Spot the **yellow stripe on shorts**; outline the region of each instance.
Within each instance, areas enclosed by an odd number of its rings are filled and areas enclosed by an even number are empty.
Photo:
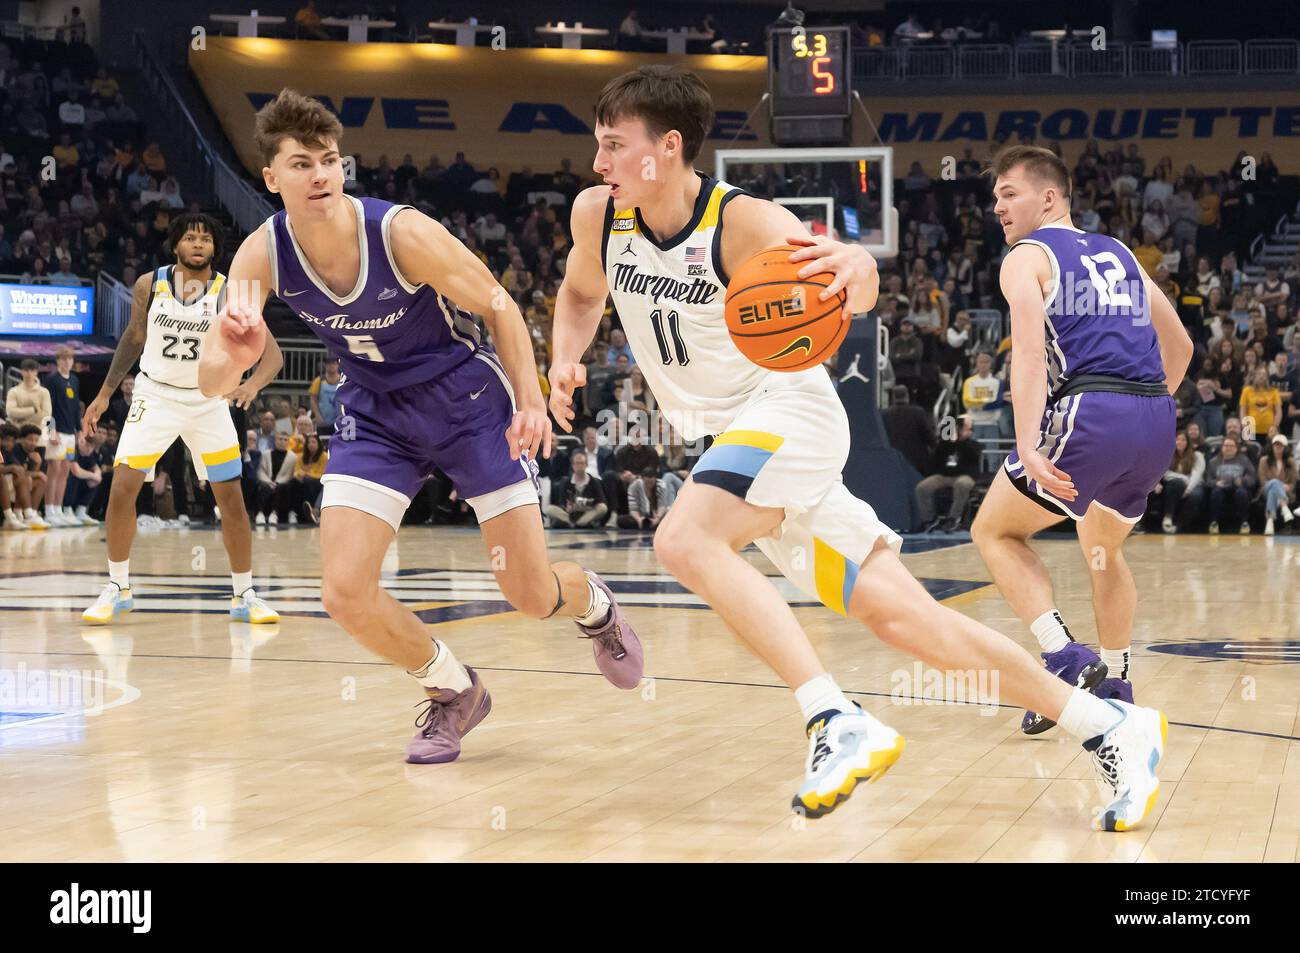
[[[732,430],[725,432],[716,438],[712,446],[738,445],[754,447],[773,453],[783,445],[785,439],[778,435],[765,432],[749,430]]]
[[[239,448],[237,445],[223,450],[210,453],[205,453],[201,454],[202,460],[205,466],[213,466],[233,460],[240,456]]]
[[[858,565],[818,538],[814,536],[814,577],[818,597],[827,607],[846,616],[859,569]]]
[[[114,462],[115,466],[124,462],[130,468],[138,470],[146,470],[152,469],[163,453],[128,456],[124,457],[117,457]]]

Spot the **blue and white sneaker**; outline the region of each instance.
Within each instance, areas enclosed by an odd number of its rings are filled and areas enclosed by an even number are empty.
[[[1121,715],[1120,720],[1103,734],[1083,742],[1083,747],[1091,753],[1103,804],[1093,815],[1092,829],[1102,831],[1124,831],[1133,829],[1152,811],[1158,799],[1159,784],[1156,772],[1167,742],[1168,724],[1166,716],[1156,709],[1140,707],[1110,698],[1104,701]]]
[[[872,782],[880,778],[900,757],[905,746],[905,738],[858,707],[855,712],[827,711],[816,715],[807,726],[810,745],[804,781],[792,802],[793,811],[815,819],[829,813],[850,796],[860,781]]]
[[[101,625],[110,623],[116,616],[130,611],[133,607],[133,598],[130,588],[122,589],[115,583],[109,582],[92,605],[83,612],[82,621],[90,624]]]
[[[254,624],[270,624],[279,622],[279,614],[258,596],[253,588],[248,588],[241,596],[232,596],[230,616],[233,620],[247,622]]]

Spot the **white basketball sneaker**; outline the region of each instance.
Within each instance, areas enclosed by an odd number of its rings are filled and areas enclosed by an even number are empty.
[[[853,712],[828,711],[815,716],[807,728],[810,745],[804,781],[792,802],[793,811],[815,819],[829,813],[850,796],[860,780],[870,782],[878,779],[900,758],[905,746],[905,738],[859,708]]]
[[[1167,742],[1168,724],[1166,716],[1156,709],[1135,706],[1112,698],[1103,700],[1121,714],[1120,720],[1103,734],[1083,743],[1085,749],[1091,753],[1103,806],[1096,810],[1092,819],[1092,829],[1119,832],[1133,829],[1152,811],[1158,799],[1159,784],[1156,772]]]

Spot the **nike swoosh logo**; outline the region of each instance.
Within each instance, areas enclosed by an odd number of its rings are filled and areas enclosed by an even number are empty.
[[[806,357],[811,351],[811,339],[807,336],[803,336],[798,338],[789,345],[780,351],[765,359],[769,361],[788,356],[801,349]]]
[[[486,388],[487,385],[484,385],[484,387],[480,388],[479,391],[471,393],[470,398],[472,400],[476,400],[483,392]]]
[[[484,690],[481,683],[477,687],[476,693],[473,704],[468,709],[468,714],[464,717],[458,720],[457,731],[459,735],[463,735],[469,722],[473,716],[480,704]]]
[[[301,291],[285,291],[281,293],[280,297],[291,297],[300,295],[306,293],[306,289]]]

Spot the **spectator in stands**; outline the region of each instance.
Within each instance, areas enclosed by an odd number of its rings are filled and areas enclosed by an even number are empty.
[[[644,49],[644,41],[641,36],[641,27],[637,10],[629,10],[620,24],[618,32],[617,44],[619,49],[629,51],[640,51]]]
[[[649,466],[640,471],[640,478],[630,483],[628,494],[628,512],[618,517],[617,524],[620,528],[650,530],[656,529],[676,498],[674,490],[659,478],[659,467]]]
[[[933,419],[926,411],[910,402],[910,395],[906,386],[900,384],[894,386],[891,393],[891,404],[882,414],[883,423],[891,446],[898,450],[919,474],[927,471],[931,454],[936,443],[936,438]]]
[[[328,460],[328,452],[323,448],[319,434],[312,432],[304,435],[301,452],[296,453],[292,477],[285,486],[284,492],[288,498],[287,507],[291,513],[290,522],[298,522],[296,518],[300,513],[304,521],[313,523],[318,522],[316,503],[320,496],[322,487],[321,482]]]
[[[106,111],[106,119],[109,123],[124,125],[137,123],[138,118],[133,108],[126,103],[123,95],[119,93],[114,96],[112,105]],[[120,152],[118,158],[119,164],[124,164]],[[127,153],[128,157],[133,157],[133,153]]]
[[[1230,435],[1224,437],[1220,455],[1208,463],[1204,477],[1209,488],[1210,534],[1217,535],[1226,510],[1228,528],[1237,526],[1241,535],[1250,535],[1249,525],[1246,521],[1249,509],[1249,503],[1257,484],[1257,472],[1247,455],[1241,453],[1238,438]]]
[[[36,442],[42,432],[40,428],[30,424],[19,426],[10,422],[0,425],[0,484],[7,475],[13,483],[13,497],[6,508],[4,524],[6,529],[43,529],[49,526],[36,510],[44,493],[44,477],[39,468],[40,460]],[[29,465],[27,447],[29,443],[37,454],[35,469]]]
[[[276,431],[273,449],[262,453],[257,476],[258,486],[258,503],[255,509],[255,525],[275,525],[288,520],[290,499],[287,488],[294,475],[297,458],[289,449],[289,434]]]
[[[275,449],[275,437],[278,432],[276,415],[271,411],[267,410],[260,414],[259,421],[258,441],[257,448],[260,453],[264,454],[269,453]]]
[[[1297,467],[1292,459],[1287,437],[1278,433],[1271,438],[1268,456],[1261,457],[1258,467],[1259,497],[1265,501],[1266,519],[1264,535],[1274,536],[1276,516],[1280,514],[1285,524],[1290,524],[1294,518],[1290,505],[1296,501],[1297,483]]]
[[[964,381],[962,392],[962,400],[972,426],[973,438],[980,442],[995,441],[1000,438],[999,418],[1002,405],[1000,398],[1002,382],[992,373],[993,357],[986,351],[976,355],[974,373]]]
[[[20,383],[10,388],[6,395],[5,417],[8,423],[20,428],[29,424],[37,426],[42,436],[40,447],[45,445],[44,428],[52,416],[52,409],[50,393],[39,380],[39,365],[33,358],[24,358],[20,365],[22,379]]]
[[[902,321],[899,327],[899,334],[890,341],[889,356],[894,375],[898,383],[908,387],[909,391],[915,393],[918,389],[921,382],[921,365],[924,355],[924,344],[910,318]]]
[[[327,355],[320,375],[313,379],[309,389],[309,394],[311,405],[311,418],[319,433],[331,433],[339,414],[337,396],[337,392],[341,377],[339,359],[332,355]]]
[[[607,503],[612,514],[624,515],[628,512],[629,488],[646,469],[654,469],[657,474],[662,470],[661,460],[654,448],[645,442],[645,434],[640,426],[628,426],[626,436],[626,441],[615,450],[612,465],[602,478],[605,486]],[[612,435],[616,435],[621,428],[616,417],[609,421],[609,428]]]
[[[1300,387],[1300,369],[1290,366],[1290,357],[1287,351],[1283,350],[1277,353],[1269,370],[1269,385],[1280,392],[1280,398],[1283,405],[1288,404],[1294,394]]]
[[[982,449],[980,442],[973,437],[972,423],[968,415],[959,418],[959,430],[955,436],[939,440],[931,457],[928,475],[917,484],[915,493],[924,532],[954,532],[960,528],[976,479],[981,469]],[[941,492],[951,493],[951,502],[946,519],[937,517],[936,495]]]
[[[1263,366],[1255,368],[1249,380],[1249,385],[1243,388],[1240,399],[1240,414],[1243,420],[1249,418],[1253,423],[1255,438],[1262,443],[1275,423],[1282,422],[1280,390],[1270,383],[1268,372]]]
[[[599,478],[588,471],[588,453],[580,449],[573,452],[570,458],[571,475],[560,480],[551,491],[552,502],[545,507],[546,514],[550,517],[552,527],[584,527],[602,524],[608,518],[609,508],[605,500],[604,488]]]
[[[1162,263],[1163,255],[1155,241],[1155,237],[1150,230],[1142,229],[1142,243],[1133,249],[1134,256],[1147,274],[1154,279],[1157,267]]]
[[[91,84],[91,90],[93,94],[107,100],[111,100],[119,94],[119,82],[110,75],[105,67],[101,66],[97,70],[96,77]]]
[[[59,119],[64,129],[80,132],[86,121],[85,107],[79,100],[79,94],[74,91],[69,93],[68,99],[61,103],[58,110]]]
[[[635,360],[625,334],[621,328],[614,328],[610,334],[610,340],[606,358],[606,362],[611,365],[616,365],[620,356],[626,357],[628,365],[634,364]]]
[[[599,433],[595,427],[589,426],[583,429],[583,449],[587,456],[587,469],[591,476],[600,480],[608,467],[613,456],[613,451],[610,447],[600,444]]]
[[[1232,398],[1232,391],[1221,383],[1219,372],[1213,357],[1207,356],[1203,361],[1196,382],[1197,394],[1200,404],[1196,419],[1206,434],[1210,436],[1222,436],[1226,409]]]
[[[81,525],[96,525],[99,521],[90,517],[87,511],[103,478],[103,472],[100,467],[94,437],[88,439],[79,433],[75,438],[77,455],[69,462],[69,474],[64,499],[65,509],[71,511],[73,519]]]
[[[1199,491],[1204,477],[1206,465],[1204,455],[1190,442],[1186,431],[1179,431],[1176,436],[1174,454],[1169,468],[1154,491],[1163,507],[1162,529],[1165,534],[1175,534],[1181,528],[1185,529],[1193,523],[1197,513],[1197,504],[1201,497]]]

